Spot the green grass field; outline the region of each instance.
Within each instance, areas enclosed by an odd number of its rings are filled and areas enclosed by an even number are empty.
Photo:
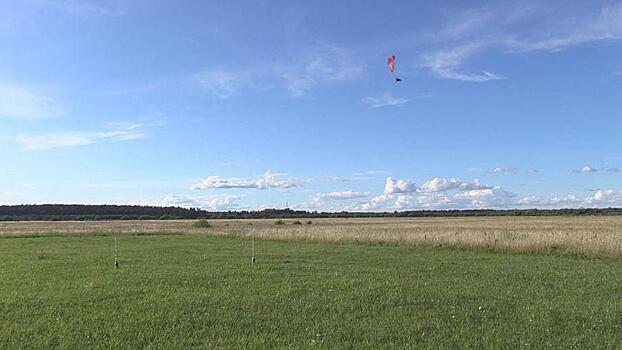
[[[467,250],[391,245],[368,245],[257,241],[257,264],[250,266],[250,240],[196,235],[169,235],[165,236],[124,236],[119,239],[120,269],[114,270],[113,238],[109,236],[14,238],[0,239],[0,348],[190,348],[194,347],[299,348],[544,348],[622,348],[622,262],[618,260],[556,256],[517,255]]]

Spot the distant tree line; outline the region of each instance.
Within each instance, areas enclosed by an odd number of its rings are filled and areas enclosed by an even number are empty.
[[[78,221],[95,220],[158,220],[181,219],[271,219],[294,218],[344,218],[397,217],[467,217],[490,216],[567,216],[622,215],[622,208],[591,208],[569,209],[516,209],[504,210],[482,209],[456,210],[424,210],[385,212],[328,212],[306,211],[287,209],[266,209],[259,211],[236,211],[214,212],[193,208],[124,205],[73,205],[45,204],[43,205],[26,205],[0,206],[0,221],[57,221],[74,220]]]

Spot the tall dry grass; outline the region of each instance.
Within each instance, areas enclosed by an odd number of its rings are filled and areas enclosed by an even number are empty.
[[[284,220],[284,225],[275,225],[275,220],[210,220],[211,227],[203,228],[192,227],[193,221],[111,221],[89,222],[0,222],[0,237],[57,235],[128,234],[205,234],[225,236],[248,237],[254,236],[261,239],[294,240],[346,243],[356,242],[367,243],[385,242],[398,244],[448,246],[518,252],[545,253],[566,253],[591,256],[622,257],[622,217],[610,216],[606,217],[498,217],[476,218],[411,218],[335,219],[313,219],[312,225],[292,225],[297,220]]]

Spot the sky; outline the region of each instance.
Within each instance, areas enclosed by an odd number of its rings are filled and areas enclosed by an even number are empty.
[[[78,203],[83,204],[134,204],[194,207],[210,210],[249,210],[286,207],[309,210],[385,211],[431,209],[605,207],[622,205],[622,1],[442,1],[310,1],[17,0],[0,10],[0,204]],[[396,55],[396,73],[388,71],[387,56]]]

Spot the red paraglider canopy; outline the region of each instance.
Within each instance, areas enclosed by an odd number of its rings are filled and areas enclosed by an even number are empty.
[[[388,57],[387,63],[389,70],[393,73],[395,69],[395,56],[393,55]]]
[[[393,75],[395,79],[396,83],[398,83],[402,81],[403,80],[396,76],[395,71],[395,62],[396,58],[395,55],[392,55],[388,57],[387,62],[388,67],[390,71]]]

